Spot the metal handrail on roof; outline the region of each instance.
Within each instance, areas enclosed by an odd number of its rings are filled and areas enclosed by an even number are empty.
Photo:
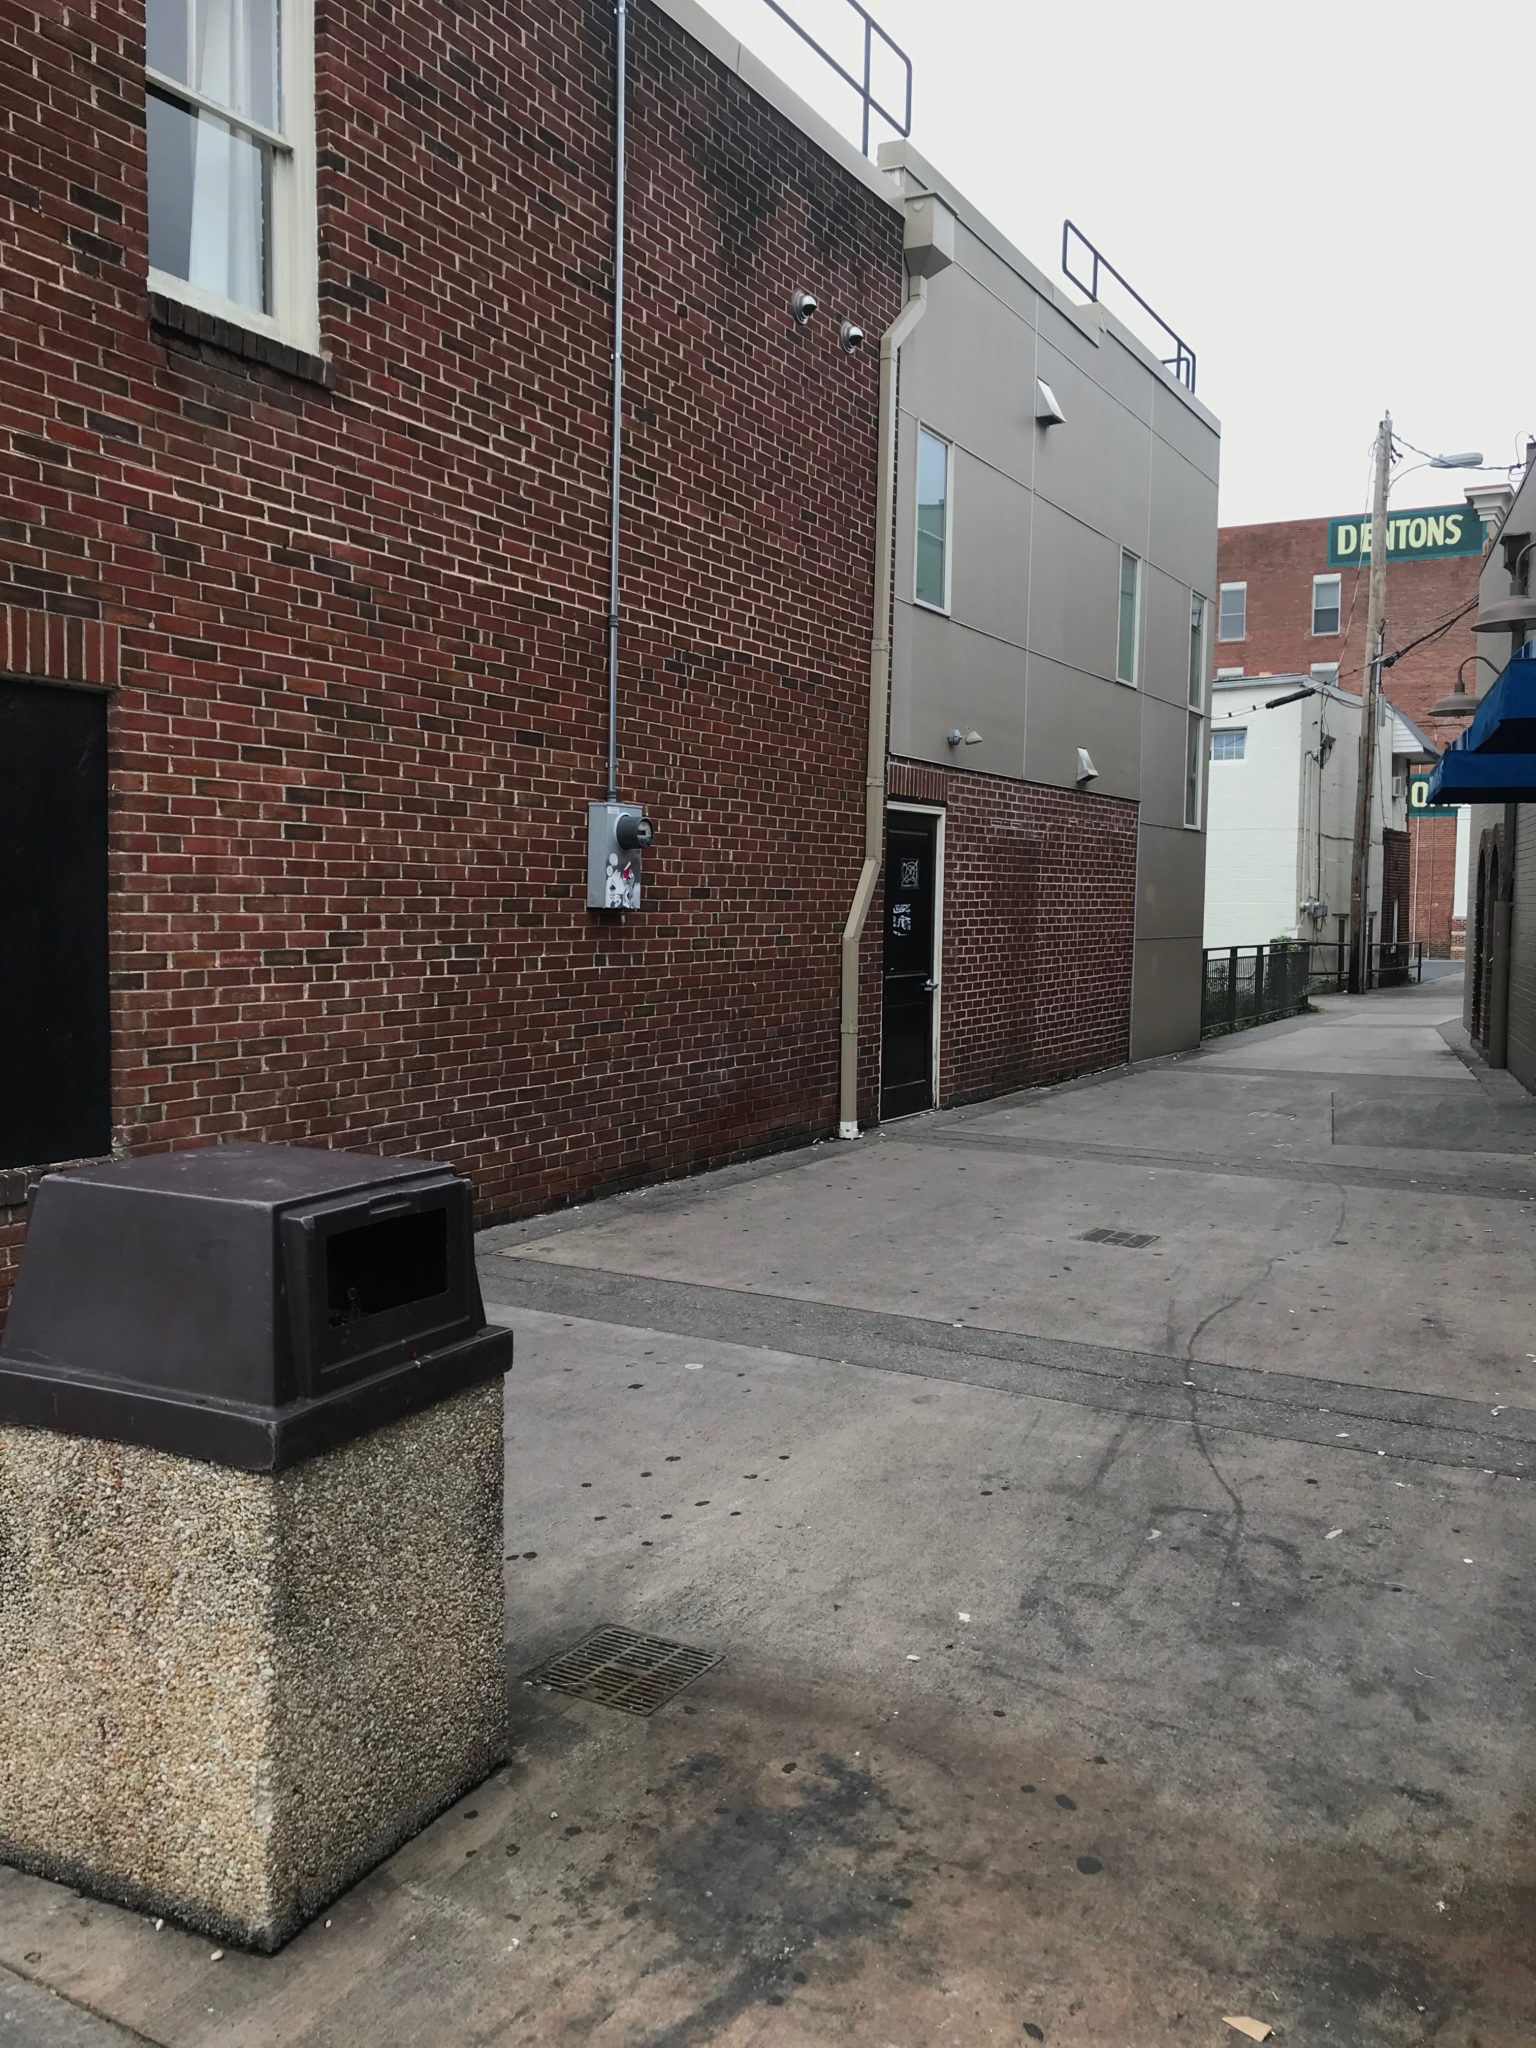
[[[861,108],[861,149],[869,154],[871,115],[877,112],[901,138],[910,136],[912,107],[912,61],[858,0],[843,0],[862,22],[862,77],[849,70],[802,24],[781,0],[765,0],[765,4],[814,50],[841,79],[860,96]],[[904,86],[903,111],[898,115],[875,94],[873,77],[876,40],[895,56],[901,67]]]
[[[1070,220],[1064,221],[1061,266],[1064,274],[1096,303],[1100,300],[1100,271],[1107,272],[1175,346],[1174,356],[1161,358],[1164,367],[1194,395],[1196,382],[1196,353]],[[1071,266],[1071,244],[1074,236],[1092,259],[1089,279],[1080,276]]]

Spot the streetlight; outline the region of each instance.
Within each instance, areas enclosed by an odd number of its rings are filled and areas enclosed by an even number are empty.
[[[1452,691],[1438,700],[1431,708],[1428,715],[1435,719],[1467,719],[1475,714],[1479,700],[1469,692],[1463,680],[1464,671],[1471,663],[1480,661],[1491,668],[1496,676],[1501,672],[1493,662],[1484,656],[1475,653],[1464,659],[1458,668]]]
[[[1380,423],[1375,450],[1373,508],[1366,640],[1367,654],[1366,687],[1361,726],[1351,887],[1352,945],[1350,992],[1363,992],[1369,985],[1367,914],[1377,724],[1381,676],[1384,659],[1383,630],[1386,564],[1387,505],[1393,440],[1391,416],[1387,412]],[[1481,451],[1460,451],[1425,457],[1425,465],[1441,469],[1482,467]]]

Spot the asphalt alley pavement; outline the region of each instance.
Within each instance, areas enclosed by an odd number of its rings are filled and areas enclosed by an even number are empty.
[[[508,1394],[508,1658],[517,1748],[510,1765],[349,1893],[277,1959],[245,1958],[11,1872],[0,1873],[0,1957],[21,1997],[70,2001],[0,2020],[0,2043],[507,2044],[609,2048],[903,2048],[1044,2040],[1061,2048],[1143,2048],[1238,2041],[1223,2015],[1253,2015],[1283,2048],[1514,2048],[1536,2036],[1536,1804],[1530,1735],[1536,1632],[1528,1581],[1536,1460],[1531,1099],[1464,1057],[1457,980],[1351,1001],[1146,1069],[991,1103],[487,1233],[480,1263],[489,1310],[520,1337]],[[524,1677],[605,1623],[689,1644],[719,1662],[647,1719],[547,1692]]]

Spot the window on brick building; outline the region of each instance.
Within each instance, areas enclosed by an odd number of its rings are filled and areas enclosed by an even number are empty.
[[[1241,677],[1244,673],[1243,667],[1218,667],[1215,672],[1218,679],[1230,677]]]
[[[309,349],[316,345],[312,0],[146,0],[146,100],[150,283],[164,294]]]
[[[950,564],[951,444],[926,428],[920,428],[918,446],[914,594],[918,604],[947,612],[950,602]]]
[[[1122,550],[1120,562],[1117,661],[1116,676],[1121,681],[1133,685],[1137,684],[1140,628],[1141,561],[1128,550]]]
[[[1222,583],[1219,592],[1218,623],[1218,641],[1241,641],[1246,635],[1246,582]]]
[[[1206,698],[1207,638],[1208,602],[1201,594],[1191,592],[1184,820],[1186,826],[1198,828],[1201,821],[1202,780],[1205,754],[1204,735]]]
[[[110,1149],[107,845],[107,693],[0,678],[0,956],[4,961],[5,1004],[0,1019],[0,1168],[46,1165],[103,1154]]]
[[[1210,759],[1215,762],[1244,760],[1246,751],[1246,728],[1229,728],[1213,733],[1210,748]]]
[[[1315,635],[1339,633],[1341,621],[1341,579],[1338,574],[1314,576],[1312,586],[1312,631]]]

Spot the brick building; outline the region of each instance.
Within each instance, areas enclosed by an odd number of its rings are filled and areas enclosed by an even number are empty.
[[[1364,687],[1369,539],[1369,515],[1338,521],[1325,518],[1221,528],[1218,543],[1220,602],[1215,660],[1217,674],[1322,674],[1354,694]],[[1481,565],[1481,520],[1470,503],[1429,512],[1392,513],[1386,583],[1385,644],[1388,655],[1453,620],[1446,632],[1407,653],[1384,673],[1383,688],[1393,704],[1441,749],[1458,735],[1459,723],[1433,720],[1430,709],[1449,689],[1459,663],[1479,650],[1470,623]],[[1449,818],[1411,818],[1407,860],[1411,934],[1434,957],[1460,956],[1462,917],[1458,910],[1457,822]],[[1330,549],[1330,529],[1345,527]],[[1415,543],[1416,519],[1425,528]],[[1421,553],[1433,547],[1457,552]]]
[[[11,985],[0,1034],[0,1304],[36,1174],[68,1159],[245,1137],[435,1155],[467,1169],[487,1220],[829,1134],[848,1114],[838,1083],[849,906],[865,882],[881,362],[875,345],[906,297],[903,188],[822,124],[690,0],[630,0],[618,787],[656,820],[640,911],[587,908],[587,804],[605,789],[615,148],[614,10],[607,0],[418,0],[366,12],[295,0],[107,0],[13,14],[0,25],[7,121],[0,167],[0,361],[7,515],[0,529],[0,914]],[[954,847],[941,1101],[1098,1066],[1168,1044],[1196,1033],[1202,783],[1185,772],[1205,712],[1203,623],[1214,571],[1215,424],[1105,312],[1069,303],[1016,256],[1017,290],[1058,325],[1056,376],[1077,419],[1040,500],[1071,501],[1094,584],[1072,676],[1016,672],[1034,751],[957,763],[911,726],[895,660],[906,776],[940,776]],[[883,896],[877,876],[854,957],[856,1121],[881,1114]],[[1148,474],[1123,531],[1097,472],[1124,469],[1100,385],[1145,383],[1131,466]],[[954,326],[935,314],[936,362],[964,390]],[[1157,817],[1141,803],[1144,726],[1159,765]],[[898,521],[909,549],[917,468],[904,452]],[[1149,516],[1153,469],[1188,515]],[[1077,629],[1042,605],[1053,658]],[[957,594],[975,558],[956,524]]]

